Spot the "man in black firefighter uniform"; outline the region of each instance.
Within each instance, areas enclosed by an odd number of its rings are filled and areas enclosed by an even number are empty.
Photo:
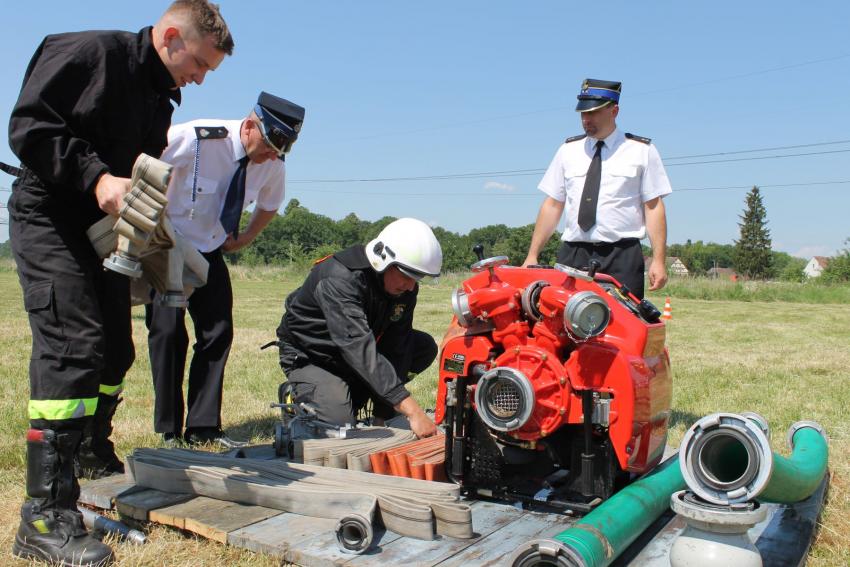
[[[399,412],[408,418],[413,432],[420,438],[436,433],[436,426],[404,387],[410,377],[425,370],[436,359],[437,345],[431,336],[412,327],[419,280],[425,276],[438,277],[442,261],[441,249],[430,228],[418,219],[403,218],[390,223],[370,244],[353,246],[321,261],[315,266],[302,286],[289,295],[285,303],[285,312],[278,330],[281,366],[287,377],[290,394],[294,403],[307,403],[315,409],[319,420],[338,425],[355,424],[358,413],[371,398],[377,424]],[[288,387],[283,384],[281,398]]]
[[[76,504],[79,489],[73,465],[87,426],[92,437],[86,442],[88,458],[104,472],[124,471],[108,438],[124,375],[135,357],[131,333],[129,279],[105,270],[86,234],[87,228],[106,214],[116,214],[129,188],[132,165],[141,152],[157,157],[166,145],[174,102],[180,102],[180,88],[191,82],[201,84],[207,71],[214,70],[233,49],[233,40],[216,6],[204,0],[179,0],[172,3],[156,24],[138,32],[90,31],[46,36],[28,66],[9,126],[10,146],[21,161],[21,171],[8,204],[11,243],[33,336],[30,370],[29,430],[27,434],[27,500],[21,508],[21,522],[12,551],[17,555],[61,565],[107,565],[114,559],[110,548],[87,534]]]

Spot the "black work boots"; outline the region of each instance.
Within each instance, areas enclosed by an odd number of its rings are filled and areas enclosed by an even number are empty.
[[[19,557],[36,559],[65,567],[99,567],[112,564],[113,554],[108,546],[90,536],[83,525],[82,516],[75,505],[79,494],[79,485],[74,475],[74,455],[81,441],[81,432],[29,429],[27,435],[27,494],[29,498],[22,506],[20,526],[13,545],[13,553]]]
[[[125,470],[124,465],[115,452],[114,445],[110,438],[113,429],[112,420],[118,405],[121,401],[119,397],[100,394],[94,416],[85,427],[84,434],[77,458],[77,476],[94,479],[117,474],[123,474]]]

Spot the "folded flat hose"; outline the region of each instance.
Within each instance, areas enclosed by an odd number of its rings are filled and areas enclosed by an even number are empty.
[[[402,535],[424,539],[433,539],[435,533],[453,537],[468,538],[473,536],[470,507],[458,501],[459,491],[456,485],[377,475],[363,472],[265,460],[234,458],[177,449],[138,449],[127,459],[130,470],[137,485],[169,492],[198,494],[224,500],[254,504],[309,516],[339,519],[336,536],[338,543],[343,551],[359,553],[369,548],[373,535],[370,527],[378,510],[386,528]]]

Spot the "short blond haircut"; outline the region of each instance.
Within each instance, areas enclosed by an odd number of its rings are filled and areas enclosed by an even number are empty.
[[[226,23],[221,15],[218,5],[207,0],[175,0],[166,11],[165,15],[174,14],[187,15],[189,22],[201,37],[212,36],[215,41],[214,47],[228,55],[233,55],[234,41]]]

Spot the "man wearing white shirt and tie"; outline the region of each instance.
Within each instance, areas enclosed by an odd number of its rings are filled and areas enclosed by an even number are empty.
[[[557,257],[558,263],[587,270],[593,260],[599,262],[599,272],[611,275],[641,300],[644,295],[644,263],[640,240],[649,235],[653,253],[647,273],[651,292],[660,289],[666,284],[666,215],[663,200],[672,190],[659,154],[649,139],[620,131],[616,124],[621,88],[620,82],[586,79],[578,96],[576,111],[580,113],[585,134],[569,138],[561,145],[538,187],[547,195],[539,211],[525,266],[537,264],[540,251],[549,239],[566,209],[566,223]]]
[[[209,263],[208,284],[195,290],[188,300],[188,310],[194,324],[196,341],[190,368],[186,405],[181,391],[189,340],[184,321],[186,310],[162,304],[157,294],[146,308],[146,323],[149,329],[149,347],[155,394],[154,428],[168,442],[186,441],[191,444],[213,442],[226,447],[238,446],[221,429],[221,407],[224,371],[233,337],[232,290],[228,270],[222,254],[236,251],[250,244],[275,216],[284,199],[285,181],[284,157],[297,138],[304,118],[304,109],[288,101],[263,92],[251,113],[244,120],[198,120],[172,126],[168,133],[169,144],[160,158],[174,166],[168,197],[167,213],[175,230],[200,251]],[[240,213],[251,204],[256,205],[245,230],[239,231]]]

